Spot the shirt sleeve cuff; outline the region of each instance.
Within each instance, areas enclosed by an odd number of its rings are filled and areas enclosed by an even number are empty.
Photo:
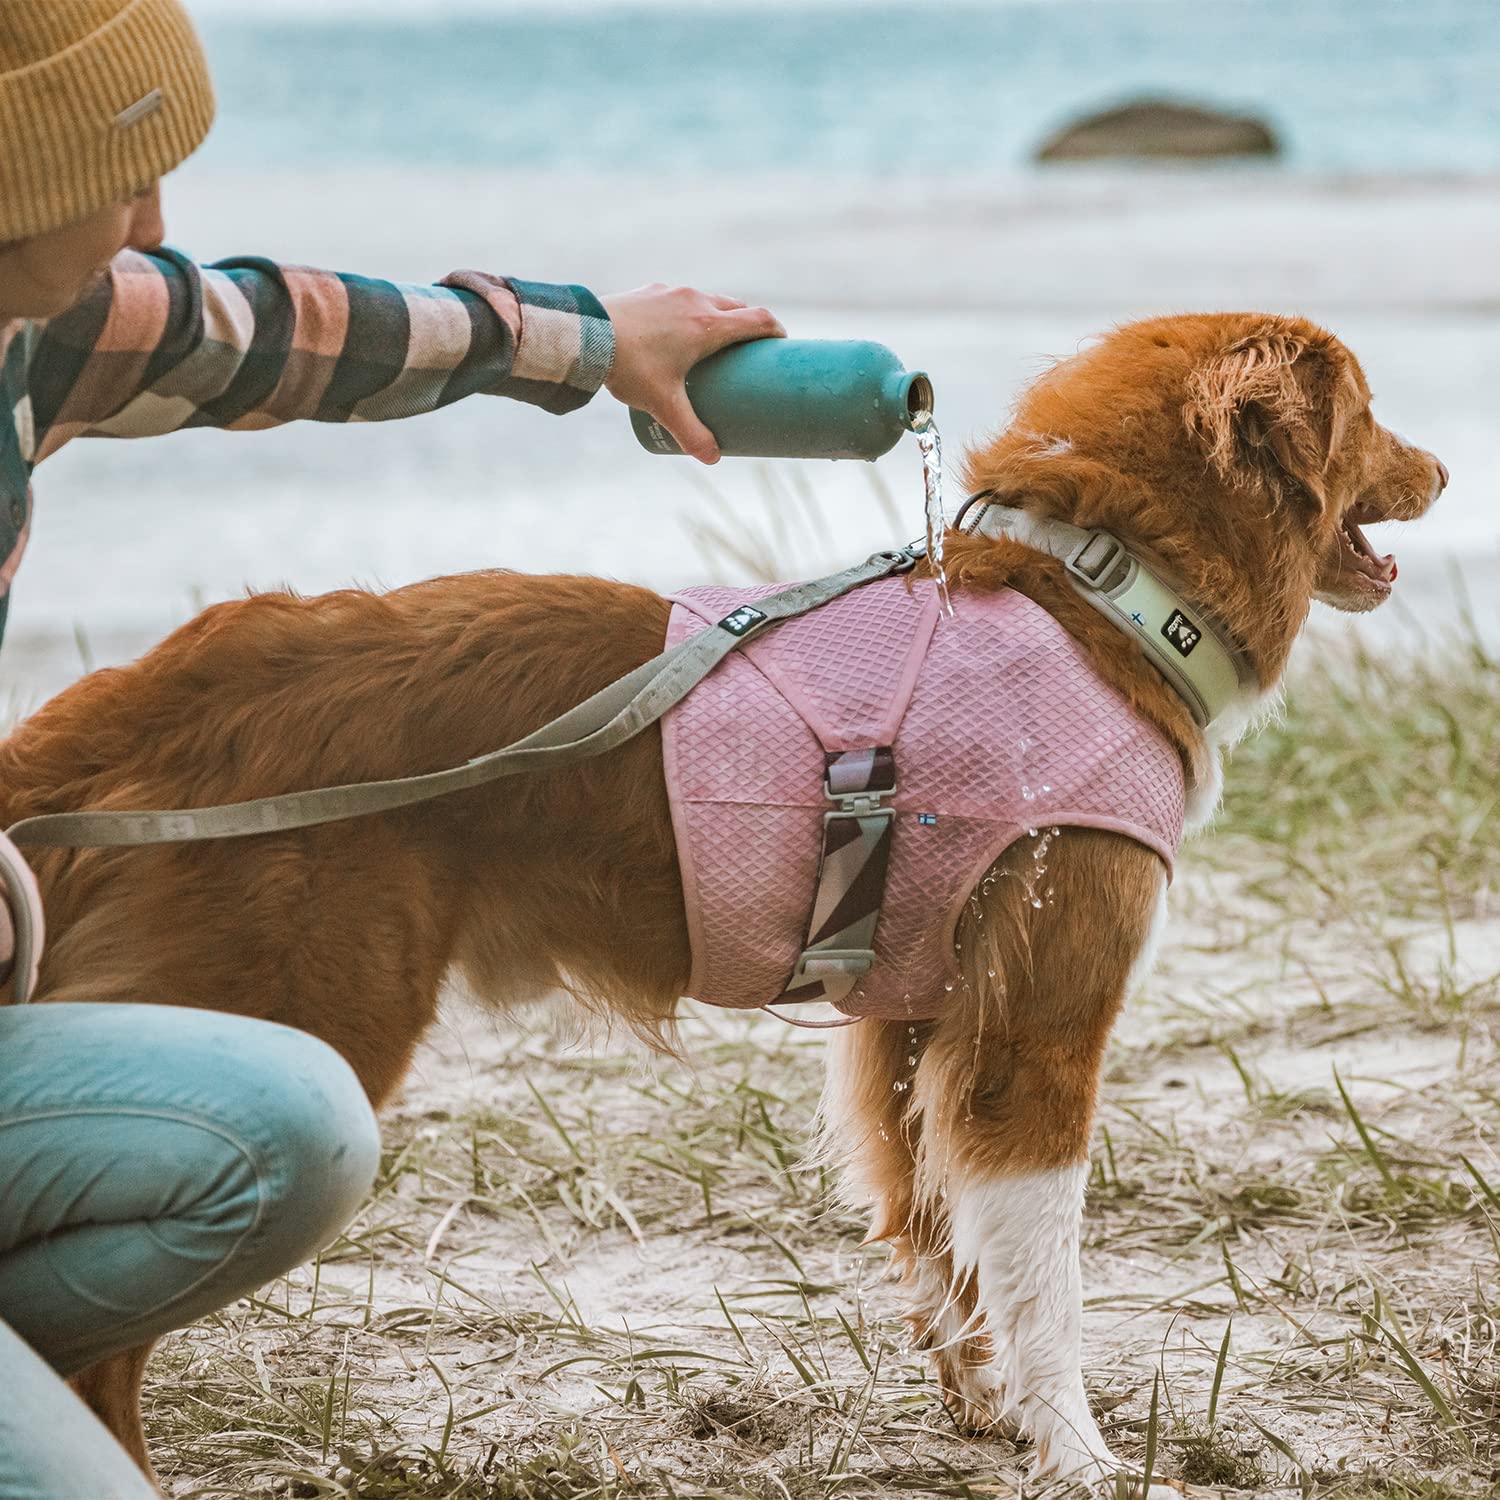
[[[475,272],[458,272],[444,279],[444,284],[479,294],[514,332],[515,344],[506,392],[560,415],[584,405],[607,379],[613,364],[615,345],[612,323],[599,300],[585,287],[498,278]]]

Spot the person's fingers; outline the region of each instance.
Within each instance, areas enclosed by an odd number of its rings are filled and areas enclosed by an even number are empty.
[[[748,305],[742,300],[722,295],[714,295],[710,294],[708,299],[716,309],[723,311],[735,310],[744,308]]]
[[[715,318],[705,333],[704,353],[712,352],[732,344],[761,338],[785,336],[785,329],[772,313],[764,307],[744,307],[727,311]]]
[[[708,464],[716,463],[720,456],[717,443],[709,429],[701,422],[692,408],[684,387],[680,385],[661,409],[652,413],[673,436],[686,455]]]

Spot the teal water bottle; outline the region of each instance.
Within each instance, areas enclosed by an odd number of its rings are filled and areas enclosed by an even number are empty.
[[[685,390],[696,413],[714,435],[724,456],[743,456],[874,460],[891,449],[904,432],[924,426],[933,413],[933,389],[926,373],[906,370],[892,350],[874,342],[769,338],[729,347],[703,360],[688,373]],[[630,418],[637,438],[648,451],[659,454],[682,454],[672,435],[647,413],[632,409]]]

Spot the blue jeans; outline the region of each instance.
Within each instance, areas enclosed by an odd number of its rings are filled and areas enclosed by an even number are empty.
[[[64,1003],[0,1008],[0,1500],[135,1500],[153,1493],[119,1447],[61,1379],[106,1356],[154,1338],[226,1304],[307,1259],[337,1234],[369,1190],[379,1161],[379,1137],[370,1107],[350,1068],[330,1047],[305,1034],[268,1022],[173,1006]]]

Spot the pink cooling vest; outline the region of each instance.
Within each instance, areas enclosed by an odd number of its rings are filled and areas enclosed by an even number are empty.
[[[1002,851],[1032,830],[1085,826],[1123,833],[1156,852],[1169,868],[1181,839],[1185,788],[1180,760],[1170,744],[1099,677],[1049,613],[1013,590],[956,596],[954,617],[940,620],[933,584],[892,577],[863,587],[807,615],[786,621],[731,654],[663,720],[664,760],[692,943],[691,997],[719,1006],[750,1009],[780,997],[805,942],[822,846],[825,752],[892,745],[899,777],[888,879],[874,942],[876,963],[838,1008],[851,1015],[925,1019],[938,1015],[955,972],[955,928],[966,899]],[[675,595],[666,640],[670,647],[781,585],[753,588],[698,587]],[[1034,894],[1045,899],[1045,874]]]

